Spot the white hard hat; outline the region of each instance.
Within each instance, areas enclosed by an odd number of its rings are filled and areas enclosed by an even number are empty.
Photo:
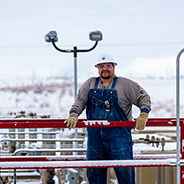
[[[115,67],[117,64],[116,60],[115,62],[111,55],[107,54],[103,54],[99,57],[98,61],[95,65],[95,67],[98,67],[99,64],[106,63],[113,63]]]

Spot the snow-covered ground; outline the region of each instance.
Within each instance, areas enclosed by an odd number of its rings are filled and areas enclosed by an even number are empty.
[[[73,80],[72,78],[56,77],[50,78],[31,78],[23,78],[1,79],[0,82],[0,116],[5,117],[12,113],[16,113],[16,115],[21,111],[26,111],[26,114],[32,113],[36,113],[39,115],[49,115],[64,118],[68,117],[68,111],[74,100],[74,93]],[[176,83],[175,79],[134,79],[150,94],[152,103],[152,110],[149,117],[176,117]],[[183,102],[182,104],[184,93],[184,79],[181,79],[181,90],[180,94],[181,104],[181,113],[181,118],[184,112]],[[139,115],[139,110],[135,107],[133,107],[133,116],[136,117]],[[85,79],[78,79],[78,88],[83,83]],[[85,112],[79,117],[81,118],[85,118]]]

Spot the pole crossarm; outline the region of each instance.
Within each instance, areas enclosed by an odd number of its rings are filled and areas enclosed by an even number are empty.
[[[135,160],[109,160],[89,161],[50,161],[46,162],[44,161],[34,162],[36,161],[28,162],[0,162],[0,168],[1,170],[10,169],[45,169],[64,168],[96,168],[123,167],[167,167],[176,166],[176,159],[167,159],[165,160]],[[184,160],[181,159],[181,163],[182,165],[184,164]]]
[[[43,119],[0,119],[0,129],[9,128],[7,129],[22,128],[67,128],[66,125],[67,124],[64,124],[65,119],[45,119],[41,118]],[[79,120],[77,123],[76,127],[80,128],[93,127],[135,127],[136,122],[134,121],[116,121],[96,120],[91,120],[79,119]],[[149,118],[147,122],[146,126],[176,126],[176,118]],[[180,124],[184,124],[184,118],[180,118]],[[12,134],[14,133],[13,131]]]
[[[61,49],[58,47],[57,46],[54,41],[53,39],[52,43],[55,49],[61,52],[67,53],[82,52],[89,52],[93,50],[94,48],[95,50],[96,45],[97,47],[98,41],[96,41],[94,45],[89,49],[75,49],[77,50],[73,49],[74,50],[70,49]]]

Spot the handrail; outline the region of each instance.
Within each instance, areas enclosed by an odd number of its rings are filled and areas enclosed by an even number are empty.
[[[43,119],[0,119],[0,129],[9,128],[34,128],[67,128],[66,125],[67,124],[64,124],[65,119],[45,119],[41,118]],[[116,121],[96,120],[91,120],[79,119],[79,121],[77,123],[76,127],[80,128],[91,127],[135,127],[135,121]],[[176,118],[149,118],[146,126],[176,126]],[[184,123],[184,118],[180,118],[180,124]]]

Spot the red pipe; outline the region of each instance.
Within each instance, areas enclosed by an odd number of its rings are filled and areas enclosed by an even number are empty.
[[[64,123],[65,119],[0,119],[0,129],[9,128],[49,128],[53,127],[58,128],[67,128],[65,124]],[[100,120],[92,121],[88,121],[84,119],[79,119],[79,120],[77,123],[76,127],[80,128],[83,127],[122,127],[126,126],[127,127],[134,127],[135,125],[135,121],[109,121],[111,122]],[[176,118],[149,118],[146,126],[176,126]],[[180,120],[180,124],[183,124],[184,122],[184,118],[181,118]]]

